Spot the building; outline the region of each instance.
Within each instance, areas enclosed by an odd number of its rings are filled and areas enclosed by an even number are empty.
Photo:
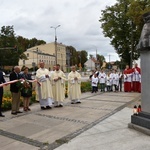
[[[27,56],[27,60],[19,60],[19,65],[20,67],[25,66],[27,66],[28,68],[32,68],[34,69],[37,65],[38,67],[38,63],[41,62],[45,62],[45,67],[48,68],[53,66],[54,64],[55,66],[55,56],[50,54],[44,53],[41,51],[33,50],[34,51],[28,50],[25,52],[23,53]]]
[[[84,63],[84,67],[85,66],[87,70],[94,70],[96,68],[100,68],[100,64],[99,61],[98,61],[93,57],[94,58],[90,58]]]
[[[65,71],[66,71],[66,45],[64,45],[61,43],[57,43],[57,45],[55,45],[55,42],[53,42],[51,43],[39,45],[28,49],[26,50],[28,51],[24,52],[28,59],[29,60],[19,60],[19,66],[21,66],[25,65],[30,68],[34,67],[35,65],[36,67],[38,63],[42,61],[45,62],[45,67],[48,68],[48,69],[53,67],[56,63],[56,58],[57,60],[57,64],[60,64],[62,70]],[[56,46],[57,54],[58,55],[55,55],[55,48]]]

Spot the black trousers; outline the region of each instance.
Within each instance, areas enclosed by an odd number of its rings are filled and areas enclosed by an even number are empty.
[[[92,87],[92,93],[95,92],[97,92],[97,87],[93,86]]]
[[[107,91],[110,92],[111,90],[111,86],[107,86]]]

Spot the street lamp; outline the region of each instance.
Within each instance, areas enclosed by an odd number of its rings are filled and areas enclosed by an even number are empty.
[[[55,62],[57,65],[57,40],[56,29],[62,25],[59,25],[55,27],[51,26],[50,28],[53,28],[55,31]]]
[[[37,54],[37,68],[38,66],[38,47],[36,48]]]
[[[98,60],[97,55],[97,47],[94,45],[91,46],[94,47],[96,52],[96,60]]]

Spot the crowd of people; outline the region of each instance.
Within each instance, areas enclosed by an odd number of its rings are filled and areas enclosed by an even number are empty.
[[[71,101],[71,104],[81,103],[80,99],[81,93],[81,74],[76,71],[76,67],[74,66],[71,67],[71,71],[67,77],[61,69],[59,64],[53,66],[53,70],[49,71],[49,70],[45,68],[45,63],[40,61],[39,65],[39,69],[36,71],[36,75],[34,81],[28,71],[28,67],[24,67],[20,70],[19,66],[15,66],[10,74],[10,81],[8,82],[5,81],[2,71],[0,71],[0,85],[7,83],[4,85],[10,84],[10,89],[12,96],[12,104],[11,115],[16,115],[23,112],[20,109],[20,104],[21,102],[20,97],[23,96],[23,110],[26,112],[31,110],[29,106],[33,88],[32,83],[35,82],[36,100],[39,101],[42,110],[49,109],[53,107],[63,107],[63,103],[65,98],[65,86],[67,80],[68,84],[68,96]],[[99,71],[95,69],[90,76],[91,85],[92,89],[92,93],[97,93],[99,88],[98,84],[100,84],[100,91],[102,92],[109,91],[107,92],[115,91],[113,92],[122,91],[122,86],[124,82],[124,92],[130,92],[132,91],[137,92],[141,92],[141,71],[139,67],[135,63],[135,66],[131,69],[127,64],[125,70],[121,73],[116,70],[112,70],[106,73],[104,70]],[[3,86],[0,86],[0,117],[4,117],[1,106],[2,106],[3,91]]]
[[[91,82],[92,89],[92,93],[97,92],[99,87],[100,87],[100,91],[103,92],[107,91],[108,92],[114,91],[115,92],[122,91],[123,89],[122,87],[124,82],[124,92],[141,92],[141,71],[137,64],[135,64],[133,68],[129,68],[128,64],[123,72],[119,72],[116,70],[111,70],[106,73],[103,69],[99,71],[96,70],[98,69],[93,70],[91,76],[90,74],[89,78]]]
[[[39,65],[39,69],[36,71],[36,75],[34,81],[31,77],[31,76],[28,72],[28,67],[24,67],[20,70],[20,66],[15,66],[10,74],[10,78],[9,76],[10,81],[6,82],[1,71],[0,72],[0,85],[4,84],[2,83],[7,83],[4,85],[10,84],[10,89],[12,96],[12,105],[11,114],[13,115],[17,115],[18,113],[22,113],[23,111],[20,111],[20,105],[21,101],[20,98],[22,95],[23,99],[23,107],[24,112],[31,111],[29,107],[30,101],[30,99],[32,95],[32,87],[33,89],[32,83],[35,82],[36,98],[36,99],[40,104],[41,110],[51,109],[53,107],[63,107],[63,103],[65,98],[66,81],[68,81],[68,95],[71,101],[71,104],[74,104],[81,103],[80,99],[81,93],[81,75],[76,71],[76,67],[74,66],[71,67],[71,71],[68,75],[68,78],[60,68],[60,65],[58,64],[54,66],[52,71],[49,71],[49,70],[45,68],[45,63],[40,61]],[[0,117],[6,117],[2,114],[1,105],[2,107],[3,90],[3,86],[0,86]]]

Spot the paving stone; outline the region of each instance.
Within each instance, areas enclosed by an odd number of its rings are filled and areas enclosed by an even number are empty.
[[[80,104],[71,105],[69,99],[65,99],[64,107],[60,108],[53,108],[50,110],[46,110],[42,111],[40,108],[39,102],[31,106],[31,112],[23,113],[16,116],[12,116],[9,111],[5,113],[6,117],[1,119],[0,128],[2,131],[6,131],[4,135],[9,137],[11,139],[16,141],[16,147],[15,145],[15,141],[13,147],[16,148],[18,144],[17,142],[21,143],[25,144],[22,148],[24,148],[26,144],[29,146],[33,147],[38,146],[39,149],[42,146],[49,147],[50,150],[62,144],[55,141],[59,140],[65,141],[66,138],[70,140],[72,138],[80,134],[90,128],[94,130],[95,134],[97,133],[110,132],[117,129],[117,128],[121,130],[123,125],[126,120],[127,122],[127,117],[123,117],[120,121],[119,118],[121,118],[121,114],[117,114],[112,116],[112,118],[104,119],[118,111],[118,109],[124,107],[126,103],[131,101],[140,94],[130,93],[99,93],[94,95],[90,93],[83,93],[81,100],[82,103]],[[85,136],[92,134],[92,130],[88,130],[88,135],[86,132]],[[89,139],[86,139],[85,142],[88,142],[90,149],[90,143]],[[6,144],[6,148],[9,148],[9,144],[10,143]],[[101,121],[101,125],[97,124]],[[124,129],[127,126],[123,126]],[[119,111],[125,113],[127,112]],[[128,116],[131,114],[127,114]],[[98,126],[93,126],[96,125]],[[10,132],[10,136],[9,135]]]

